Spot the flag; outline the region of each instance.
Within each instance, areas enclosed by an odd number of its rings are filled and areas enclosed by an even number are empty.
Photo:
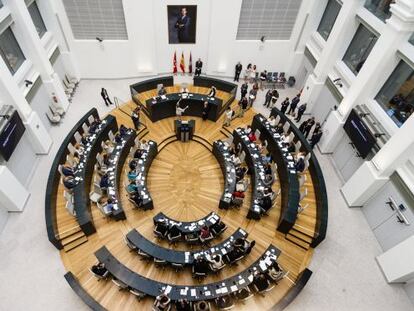
[[[177,61],[176,52],[174,52],[173,65],[173,73],[176,74],[177,72]]]
[[[185,63],[184,54],[182,51],[182,54],[180,64],[180,68],[183,73],[185,73]]]
[[[192,55],[190,51],[189,65],[189,73],[192,74]]]

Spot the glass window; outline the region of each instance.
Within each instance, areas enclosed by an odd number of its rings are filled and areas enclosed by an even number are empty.
[[[390,9],[390,5],[396,1],[394,0],[366,0],[364,7],[367,9],[380,19],[384,21],[390,17],[391,15]]]
[[[4,7],[3,6],[3,4],[1,0],[0,2],[0,8]]]
[[[400,61],[396,68],[386,82],[377,95],[375,99],[382,107],[399,128],[410,116],[414,110],[414,72],[413,68],[403,61]]]
[[[5,62],[9,69],[12,74],[13,74],[18,70],[25,60],[25,57],[10,27],[9,26],[0,36],[0,52],[1,56]]]
[[[337,17],[341,8],[341,5],[336,1],[338,0],[329,0],[326,7],[323,15],[319,25],[317,31],[325,40],[327,40],[333,27]]]
[[[361,24],[360,24],[343,58],[344,63],[346,64],[356,76],[360,70],[368,57],[377,40],[377,36]]]
[[[43,36],[47,31],[46,27],[42,18],[36,2],[35,0],[28,8],[30,14],[32,19],[40,38],[44,37]]]
[[[413,33],[410,38],[409,41],[413,46],[414,44],[414,33]]]

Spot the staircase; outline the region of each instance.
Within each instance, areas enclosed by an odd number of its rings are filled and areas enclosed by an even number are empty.
[[[299,229],[292,228],[285,236],[286,240],[290,241],[292,243],[306,250],[310,249],[310,244],[312,243],[313,237],[305,233],[298,230]]]
[[[88,240],[86,236],[83,232],[80,227],[74,227],[62,233],[60,233],[58,237],[63,246],[64,252],[68,252],[83,244],[87,242]]]

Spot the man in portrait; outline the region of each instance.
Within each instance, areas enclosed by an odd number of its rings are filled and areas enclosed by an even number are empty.
[[[182,9],[181,7],[181,13],[177,20],[175,24],[175,28],[177,29],[179,43],[183,43],[190,42],[190,30],[191,20],[189,16],[187,14],[187,10],[184,6]]]

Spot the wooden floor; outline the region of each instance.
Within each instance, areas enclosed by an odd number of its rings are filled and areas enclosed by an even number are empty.
[[[250,240],[256,240],[256,245],[252,252],[236,266],[224,269],[218,276],[209,276],[202,282],[209,283],[235,275],[253,263],[271,243],[283,251],[279,261],[283,268],[289,271],[289,275],[264,297],[258,295],[244,304],[238,303],[235,310],[267,310],[281,299],[293,285],[301,271],[308,266],[313,253],[313,249],[305,249],[286,239],[285,235],[276,230],[280,212],[280,197],[268,215],[258,221],[248,220],[246,216],[251,197],[251,188],[247,191],[244,205],[238,210],[230,210],[226,211],[218,209],[218,202],[223,190],[223,177],[218,163],[212,153],[200,143],[194,141],[187,143],[173,142],[162,148],[150,168],[147,180],[149,190],[154,201],[154,209],[150,211],[133,210],[127,199],[125,189],[119,189],[127,220],[118,222],[105,219],[95,206],[92,206],[94,222],[97,230],[96,234],[89,236],[86,242],[67,252],[62,249],[61,258],[67,270],[72,271],[86,291],[108,310],[151,310],[152,299],[148,298],[140,302],[128,292],[121,292],[109,281],[97,281],[87,269],[97,261],[93,253],[104,244],[125,265],[134,271],[152,279],[174,284],[197,284],[191,277],[190,269],[177,273],[168,268],[164,270],[156,268],[154,264],[141,261],[136,254],[130,252],[124,241],[124,236],[134,227],[151,241],[156,241],[152,233],[153,227],[152,217],[161,211],[172,218],[183,221],[189,221],[203,217],[211,211],[217,212],[228,226],[228,230],[215,243],[225,239],[240,226],[248,232]],[[309,193],[305,201],[310,205],[299,217],[296,229],[311,236],[314,234],[316,208],[311,178],[308,176],[306,185]],[[149,131],[143,139],[151,139],[159,143],[173,134],[173,117],[153,123],[142,114],[143,122]],[[196,133],[211,143],[215,140],[225,138],[225,134],[221,131],[222,118],[215,123],[191,117],[196,120]],[[71,216],[65,215],[63,193],[59,195],[57,208],[59,233],[76,225]],[[133,127],[129,114],[136,107],[132,101],[110,113],[117,117],[118,124]],[[251,123],[255,112],[251,109],[244,116],[233,121],[229,130]],[[189,248],[183,243],[179,243],[175,248],[184,250]],[[280,186],[277,181],[273,187],[276,191]],[[170,246],[165,242],[157,242],[166,247]],[[121,184],[127,177],[123,174]]]

